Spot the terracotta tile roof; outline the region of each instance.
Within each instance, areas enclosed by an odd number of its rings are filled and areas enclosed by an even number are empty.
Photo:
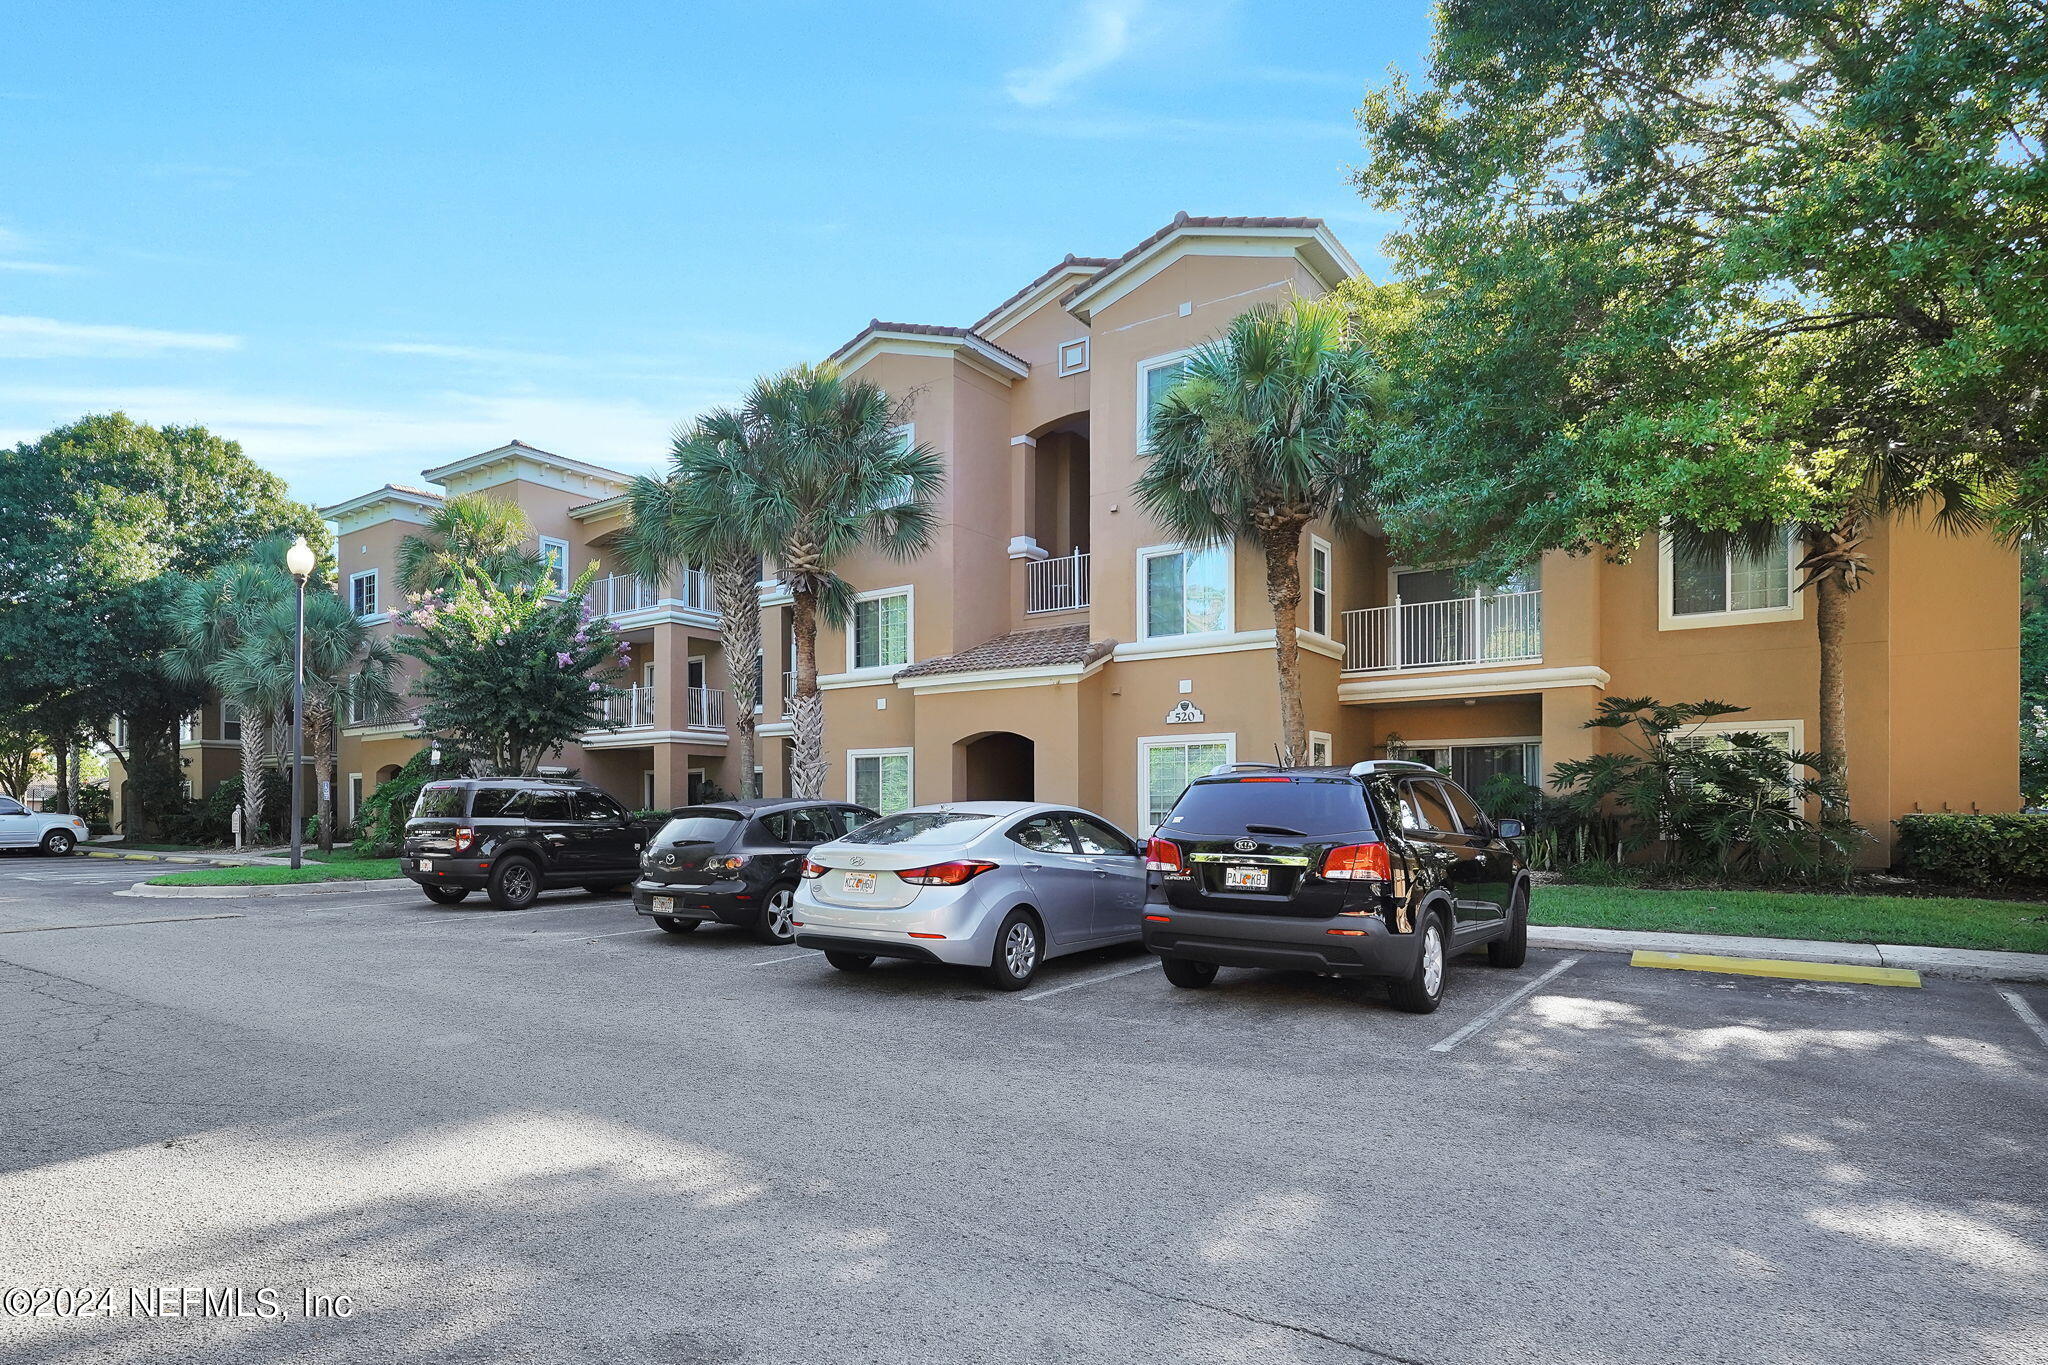
[[[384,488],[399,492],[427,498],[439,501],[443,498],[442,494],[425,489],[403,484],[387,483]]]
[[[1129,261],[1182,228],[1272,228],[1315,229],[1323,226],[1323,220],[1314,217],[1192,216],[1181,210],[1171,222],[1156,231],[1115,259],[1106,263],[1103,269],[1062,295],[1062,303],[1071,299],[1101,276]]]
[[[996,316],[1056,276],[1076,266],[1082,266],[1097,270],[1107,267],[1114,263],[1113,258],[1091,257],[1080,257],[1070,253],[990,310],[972,325],[977,329],[985,325]]]
[[[832,359],[850,351],[869,335],[882,331],[956,339],[970,339],[1014,362],[1021,368],[1028,369],[1028,362],[976,333],[971,328],[928,324],[888,322],[875,318],[861,332],[833,352]]]
[[[922,661],[900,670],[895,676],[901,678],[1008,669],[1090,664],[1115,648],[1116,640],[1091,641],[1085,623],[1058,627],[1010,632],[993,638],[954,655]]]

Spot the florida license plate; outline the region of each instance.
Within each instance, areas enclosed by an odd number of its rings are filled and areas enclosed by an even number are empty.
[[[1227,889],[1264,890],[1269,888],[1269,871],[1264,867],[1255,867],[1230,866],[1225,868],[1225,885]]]
[[[652,900],[652,909],[655,914],[660,915],[673,913],[674,907],[674,898],[669,896],[654,896]]]
[[[433,861],[430,859],[421,858],[418,862],[419,871],[432,871],[434,866]]]
[[[850,872],[843,874],[843,889],[849,894],[872,894],[875,889],[875,873],[854,873]]]

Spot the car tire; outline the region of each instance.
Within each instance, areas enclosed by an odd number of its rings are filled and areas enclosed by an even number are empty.
[[[1186,989],[1197,989],[1209,987],[1216,979],[1218,968],[1216,964],[1175,957],[1161,957],[1161,963],[1166,979],[1174,986]]]
[[[766,894],[751,932],[760,943],[776,946],[788,945],[794,941],[794,929],[793,925],[795,888],[788,884],[776,884]]]
[[[75,837],[68,831],[60,829],[52,829],[45,834],[40,845],[41,852],[46,856],[67,857],[72,855],[76,845]]]
[[[470,895],[470,888],[456,886],[426,885],[421,887],[425,895],[432,901],[439,904],[455,904],[464,900]]]
[[[856,973],[865,972],[873,966],[875,959],[872,955],[851,952],[828,950],[825,954],[827,962],[834,968],[843,972]]]
[[[491,870],[488,892],[492,905],[501,910],[517,910],[525,908],[536,900],[541,889],[541,870],[532,859],[521,856],[511,856],[500,859]]]
[[[1450,956],[1448,932],[1443,914],[1433,911],[1417,929],[1418,943],[1416,962],[1408,975],[1391,982],[1390,993],[1392,1002],[1397,1009],[1414,1014],[1432,1014],[1442,1003]]]
[[[1528,944],[1528,891],[1525,883],[1518,883],[1511,898],[1508,930],[1503,937],[1487,944],[1487,956],[1490,965],[1499,968],[1512,969],[1522,967],[1526,960]]]
[[[679,918],[668,916],[655,916],[655,923],[663,932],[679,935],[687,934],[695,931],[702,922],[695,919]]]
[[[1006,916],[997,933],[991,963],[983,972],[984,980],[993,988],[1004,991],[1022,990],[1030,984],[1043,960],[1043,931],[1036,918],[1028,911],[1020,908],[1013,910]]]

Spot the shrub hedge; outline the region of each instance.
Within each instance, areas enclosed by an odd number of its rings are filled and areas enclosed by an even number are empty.
[[[1896,858],[1903,871],[1938,882],[1972,886],[1995,886],[2013,882],[2048,882],[2048,815],[1929,813],[1902,816],[1896,823],[1900,834]]]

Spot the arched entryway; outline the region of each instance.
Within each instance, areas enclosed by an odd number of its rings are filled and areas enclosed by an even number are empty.
[[[984,733],[956,742],[956,791],[960,800],[1006,800],[1029,801],[1035,799],[1035,744],[1023,735],[1005,731]]]

